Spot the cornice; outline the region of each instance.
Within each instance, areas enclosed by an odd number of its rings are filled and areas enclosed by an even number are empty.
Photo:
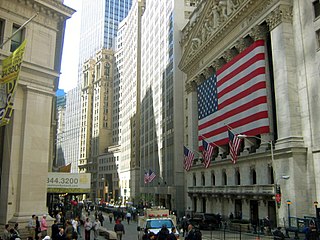
[[[35,10],[35,12],[39,12],[42,15],[46,15],[60,20],[64,20],[71,17],[75,12],[75,10],[63,4],[61,0],[8,0],[11,2],[15,1],[20,5],[24,4],[26,6],[31,8]]]
[[[280,5],[270,13],[266,19],[267,23],[268,23],[269,29],[270,31],[277,27],[280,24],[284,22],[291,23],[292,23],[293,17],[293,12],[292,14],[293,8],[294,7],[287,5]]]

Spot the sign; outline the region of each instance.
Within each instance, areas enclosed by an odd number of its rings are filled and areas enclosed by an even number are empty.
[[[50,172],[48,173],[47,184],[47,189],[48,193],[88,193],[90,192],[91,180],[91,174],[89,173],[68,173],[54,172]]]
[[[23,56],[25,51],[26,41],[24,41],[9,57],[5,58],[2,62],[2,72],[0,80],[0,126],[3,126],[9,123],[13,110],[13,102],[15,93],[18,83],[19,75],[22,63]]]

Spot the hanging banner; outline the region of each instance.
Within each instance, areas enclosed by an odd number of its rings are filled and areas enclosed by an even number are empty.
[[[11,55],[2,61],[2,72],[0,82],[0,126],[8,124],[10,120],[11,114],[12,116],[14,96],[18,84],[18,80],[24,53],[25,52],[26,40],[11,54]]]
[[[52,193],[88,193],[90,192],[91,184],[91,174],[89,173],[72,173],[52,172],[48,172],[47,185],[47,192]]]

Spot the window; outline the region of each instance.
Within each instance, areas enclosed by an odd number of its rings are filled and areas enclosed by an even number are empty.
[[[252,169],[251,172],[251,181],[252,185],[253,185],[257,184],[256,173],[255,169]]]
[[[227,176],[226,172],[223,172],[223,176],[222,181],[223,179],[223,185],[227,185]]]
[[[317,46],[318,50],[320,47],[320,30],[319,28],[316,32],[316,36]]]
[[[240,185],[241,184],[240,173],[238,169],[235,174],[235,183],[236,185]]]
[[[216,185],[215,176],[215,175],[213,172],[211,175],[211,185],[214,186]]]
[[[3,43],[4,39],[4,33],[5,21],[2,19],[0,19],[0,45]]]
[[[205,177],[204,173],[201,173],[201,185],[204,186],[205,186]]]
[[[194,173],[193,178],[193,186],[196,186],[196,175]]]
[[[313,6],[314,10],[315,18],[318,18],[320,15],[320,5],[319,0],[313,2]]]
[[[11,46],[10,51],[12,52],[16,50],[21,44],[23,40],[24,32],[24,30],[22,29],[20,30],[12,37],[11,42]],[[17,25],[13,25],[12,32],[12,34],[16,32],[16,31],[21,27]]]

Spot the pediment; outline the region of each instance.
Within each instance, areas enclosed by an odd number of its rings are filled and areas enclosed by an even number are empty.
[[[264,12],[281,1],[279,0],[211,0],[209,1],[203,1],[203,10],[197,21],[192,24],[187,24],[182,33],[182,42],[183,54],[179,66],[181,70],[187,73],[193,70],[199,62],[210,51],[218,45],[223,45],[224,48],[229,46],[234,39],[238,38],[251,28],[259,21]],[[229,33],[229,42],[226,42],[226,37]]]

